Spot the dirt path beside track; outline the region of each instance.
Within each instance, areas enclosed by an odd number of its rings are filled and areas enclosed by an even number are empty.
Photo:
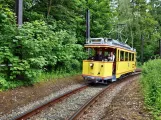
[[[144,103],[143,95],[141,91],[141,87],[139,81],[139,79],[138,79],[134,81],[133,80],[131,84],[125,87],[119,92],[117,96],[115,96],[113,100],[110,105],[106,109],[105,115],[100,119],[107,120],[153,120],[153,118],[149,111],[145,108],[143,101]]]
[[[51,94],[52,93],[56,92],[62,89],[72,85],[75,84],[83,83],[84,81],[82,77],[83,76],[75,76],[73,77],[68,77],[56,80],[56,82],[52,81],[43,82],[35,84],[36,85],[26,87],[22,87],[11,90],[0,92],[0,117],[6,114],[12,113],[12,110],[22,107],[28,104],[39,100]]]

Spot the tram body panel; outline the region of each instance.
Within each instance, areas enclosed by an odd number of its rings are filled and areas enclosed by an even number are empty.
[[[116,71],[116,78],[118,78],[122,75],[127,73],[134,72],[136,68],[135,63],[134,61],[119,61],[121,62],[117,62],[116,66],[117,64]]]
[[[117,60],[116,65],[116,78],[118,78],[122,75],[129,73],[134,72],[136,68],[136,52],[134,52],[127,50],[118,48],[117,51],[117,53],[116,62]],[[121,59],[121,50],[123,52],[123,56],[122,54],[123,59]],[[124,54],[127,53],[127,56]]]
[[[85,77],[87,79],[99,79],[106,80],[112,78],[112,74],[113,62],[108,62],[96,61],[92,61],[84,60],[83,63],[83,77]]]
[[[113,62],[106,62],[96,61],[92,61],[84,60],[83,63],[83,75],[87,75],[101,77],[105,77],[112,76],[112,70]]]

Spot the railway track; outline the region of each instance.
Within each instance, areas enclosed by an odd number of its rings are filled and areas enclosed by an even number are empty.
[[[32,110],[14,118],[16,120],[27,120],[25,119],[37,120],[45,118],[50,120],[67,119],[71,120],[80,119],[88,110],[92,105],[96,102],[109,90],[115,87],[119,84],[123,82],[128,81],[123,79],[116,82],[112,83],[107,86],[91,86],[85,85],[79,88],[75,89],[56,98],[50,101],[49,102],[37,107],[38,108],[32,109]],[[129,76],[133,76],[139,74],[140,74],[140,72],[137,72],[132,75]],[[130,77],[129,78],[130,80]]]
[[[112,84],[111,84],[104,89],[99,92],[99,93],[94,96],[88,101],[78,110],[69,118],[67,119],[70,120],[77,120],[82,118],[83,120],[88,119],[90,118],[83,117],[85,118],[81,117],[89,112],[87,111],[91,111],[87,109],[91,109],[89,108],[93,106],[93,104],[95,104],[98,100],[99,102],[99,100],[105,93],[105,91],[106,93],[108,89],[109,90],[115,87],[119,84],[123,82],[126,82],[128,79],[125,80],[121,80],[116,82]],[[137,75],[141,73],[141,71],[138,71],[134,73],[127,77],[129,77],[130,80],[130,77]]]
[[[50,107],[50,106],[55,104],[72,95],[73,94],[74,94],[88,87],[88,85],[83,85],[80,87],[75,89],[68,92],[53,99],[47,102],[42,104],[43,105],[38,106],[35,108],[34,108],[31,110],[20,115],[15,117],[15,118],[12,119],[16,120],[24,120],[28,119],[34,115],[40,113],[40,112],[48,107]]]

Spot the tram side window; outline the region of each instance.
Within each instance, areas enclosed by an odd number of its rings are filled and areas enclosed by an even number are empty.
[[[128,52],[125,52],[125,61],[128,61]]]
[[[132,61],[134,61],[134,52],[132,55]]]
[[[120,51],[120,61],[124,61],[124,51]]]
[[[129,53],[129,61],[132,61],[132,53]]]

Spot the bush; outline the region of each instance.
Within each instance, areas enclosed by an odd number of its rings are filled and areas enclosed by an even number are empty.
[[[141,68],[142,67],[142,63],[138,61],[137,64],[137,68]]]
[[[157,60],[152,60],[145,63],[144,62],[142,73],[142,77],[141,81],[143,92],[144,92],[145,102],[148,107],[153,110],[153,112],[157,114],[157,113],[161,113],[161,60],[159,59],[155,59]]]
[[[42,20],[38,20],[24,23],[23,26],[17,29],[15,21],[15,15],[10,9],[0,5],[0,63],[0,88],[4,89],[13,88],[17,86],[27,84],[31,84],[35,82],[37,77],[40,73],[47,72],[53,72],[55,71],[59,73],[68,74],[73,73],[77,71],[80,71],[81,67],[81,61],[87,56],[83,50],[83,46],[77,43],[76,33],[73,31],[68,30],[68,31],[59,28],[56,26],[60,26],[61,22],[59,23],[53,21],[48,24]],[[44,16],[39,16],[38,14],[34,13],[32,17],[35,15],[35,19]]]
[[[53,68],[56,70],[63,69],[66,71],[73,70],[73,66],[78,69],[79,68],[80,70],[80,63],[77,61],[81,62],[81,60],[85,57],[85,53],[83,52],[83,48],[80,44],[76,44],[77,40],[74,33],[73,34],[73,35],[70,34],[65,30],[56,31],[57,24],[53,22],[53,25],[49,25],[43,21],[35,21],[31,23],[25,23],[21,29],[19,30],[19,34],[20,35],[16,36],[17,42],[17,43],[21,43],[21,45],[22,49],[20,49],[19,54],[21,53],[22,55],[22,59],[26,60],[29,64],[32,69],[45,70],[51,70],[48,68]]]
[[[8,87],[8,83],[4,78],[0,77],[0,87],[3,91],[3,89],[7,89]]]

